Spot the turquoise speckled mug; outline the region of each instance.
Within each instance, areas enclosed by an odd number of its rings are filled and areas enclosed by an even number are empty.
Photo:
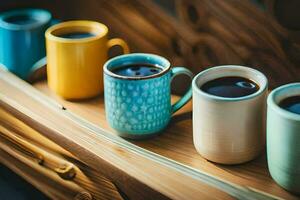
[[[268,97],[267,130],[267,155],[268,165],[272,178],[280,185],[284,188],[288,190],[296,193],[300,193],[300,114],[293,113],[278,106],[278,105],[282,100],[292,96],[300,96],[300,83],[294,83],[292,84],[284,85],[272,91]]]
[[[192,80],[193,76],[192,72],[185,68],[181,67],[177,67],[171,68],[170,62],[161,56],[151,54],[135,53],[116,57],[106,62],[103,68],[104,70],[104,85],[105,103],[106,117],[110,126],[116,130],[120,136],[135,139],[149,137],[165,128],[170,120],[171,116],[191,99],[192,94],[191,87],[190,87],[185,95],[178,101],[175,104],[171,105],[171,92],[170,87],[172,79],[179,74],[184,74],[189,76]],[[124,76],[111,72],[115,69],[127,65],[131,65],[133,64],[147,64],[160,66],[162,70],[158,73],[146,76],[141,76],[137,77],[133,76]]]

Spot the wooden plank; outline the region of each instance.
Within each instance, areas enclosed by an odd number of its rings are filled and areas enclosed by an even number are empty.
[[[229,166],[227,165],[222,165],[210,162],[199,155],[194,148],[192,138],[192,115],[191,111],[192,107],[192,102],[189,102],[183,109],[176,113],[167,129],[160,135],[149,140],[140,141],[128,140],[131,142],[143,148],[198,170],[206,172],[223,179],[242,186],[252,190],[260,190],[264,192],[272,194],[285,199],[297,199],[297,197],[287,192],[276,184],[272,179],[269,174],[267,167],[265,152],[256,159],[245,164]],[[86,119],[95,125],[104,129],[115,135],[114,130],[110,128],[106,120],[105,116],[104,101],[102,97],[98,97],[87,101],[75,102],[66,101],[58,97],[49,90],[46,82],[40,82],[33,85],[39,90],[58,102],[72,112]],[[177,99],[177,97],[173,97],[173,101]]]
[[[232,199],[229,195],[221,190],[208,185],[194,177],[186,175],[175,168],[173,169],[160,161],[160,157],[137,147],[117,137],[112,138],[108,137],[104,131],[99,128],[92,126],[88,127],[88,123],[80,119],[75,117],[61,106],[50,101],[29,85],[1,69],[0,78],[0,106],[41,133],[75,155],[90,166],[100,171],[111,179],[118,186],[124,191],[129,192],[127,195],[133,199],[143,199],[147,198],[156,199],[162,199],[168,197],[174,199],[193,198],[201,196],[207,199],[221,199],[219,198]],[[150,159],[142,154],[150,154],[154,159]],[[210,194],[216,195],[210,198]]]
[[[36,122],[41,120],[36,120],[31,116],[41,116],[38,118],[43,118],[48,105],[52,111],[52,113],[60,110],[63,111],[61,106],[53,102],[48,102],[48,100],[37,103],[38,100],[40,100],[39,95],[33,95],[37,92],[32,87],[21,80],[0,69],[0,99],[1,105],[5,104],[6,106],[0,106],[10,113],[36,130],[44,134],[45,137],[52,139],[53,142],[63,147],[74,155],[78,156],[78,158],[83,158],[82,161],[88,163],[95,163],[90,165],[89,166],[95,170],[99,171],[115,183],[122,191],[126,191],[126,195],[131,199],[144,199],[151,195],[151,199],[168,199],[167,197],[154,190],[150,187],[130,176],[101,157],[89,152],[89,148],[86,149],[72,140],[71,141],[57,132],[63,133],[66,132],[68,137],[76,139],[73,135],[80,137],[81,133],[84,136],[82,140],[86,139],[86,135],[83,130],[83,128],[73,130],[74,127],[71,120],[65,128],[56,130],[57,126],[54,124],[61,124],[53,121],[58,118],[52,116],[51,120],[52,125],[48,127]],[[101,146],[100,140],[105,146],[106,140],[103,141],[99,138],[97,136],[95,132],[90,132],[88,137],[91,137],[86,141],[90,142],[90,145],[94,144],[96,151],[101,149],[103,154],[108,151],[107,146],[104,150]],[[23,88],[16,93],[16,90],[12,87],[7,87],[8,85],[4,79],[2,72],[11,77],[7,79],[14,78],[11,86],[20,86]],[[14,107],[4,103],[5,99],[10,99],[9,101],[14,103],[21,101],[28,106],[23,107],[17,103]],[[34,106],[34,111],[38,111],[38,114],[32,114],[32,106],[36,103],[41,106]],[[28,89],[34,93],[28,92],[27,95],[21,94]],[[16,95],[5,95],[7,91],[10,91]],[[115,151],[122,151],[122,149],[114,148]],[[8,96],[14,97],[12,99],[6,97]],[[105,155],[111,158],[114,156]],[[24,114],[23,112],[25,108],[26,112]],[[76,127],[82,127],[80,124]],[[25,96],[30,97],[28,100]],[[47,114],[47,118],[51,116]],[[50,128],[54,125],[54,129]],[[127,165],[126,161],[123,165]],[[114,155],[114,152],[110,153]],[[134,170],[133,166],[131,170]],[[25,86],[26,90],[23,86]]]
[[[114,184],[100,173],[90,168],[82,163],[75,157],[65,150],[26,125],[22,122],[0,108],[0,141],[4,141],[0,144],[0,148],[9,153],[21,163],[25,155],[27,158],[24,163],[35,169],[35,173],[40,174],[44,174],[45,169],[57,175],[50,177],[55,177],[57,183],[63,187],[53,187],[50,189],[54,189],[54,193],[60,193],[64,194],[64,190],[68,187],[68,183],[72,183],[88,191],[90,195],[93,199],[110,200],[112,199],[119,200],[123,199]],[[52,187],[48,184],[47,179],[38,179],[35,181],[30,178],[27,180],[35,186],[36,182],[41,182],[47,185],[45,189],[42,185],[38,184],[37,188],[42,187],[42,191],[47,190],[47,187]],[[6,164],[11,168],[10,163],[3,163]],[[72,166],[72,168],[67,168],[67,165]],[[27,171],[24,171],[25,174],[31,173]],[[7,150],[7,145],[10,148]],[[88,194],[85,191],[84,194]]]
[[[71,199],[79,199],[84,196],[88,200],[92,199],[91,194],[73,182],[67,181],[62,179],[54,172],[46,168],[42,167],[34,161],[29,159],[12,148],[11,147],[13,144],[3,140],[2,136],[0,139],[0,162],[2,163],[18,174],[52,199],[60,199],[64,200]]]
[[[180,199],[196,199],[200,197],[207,199],[232,199],[233,197],[241,199],[273,199],[274,197],[257,191],[257,189],[262,189],[264,185],[255,183],[258,187],[253,189],[250,184],[246,185],[244,184],[238,185],[227,180],[232,179],[233,182],[239,182],[239,177],[231,175],[220,168],[211,163],[207,162],[198,155],[193,153],[194,149],[189,149],[190,145],[183,147],[184,152],[179,153],[181,140],[189,141],[192,137],[174,137],[171,144],[167,144],[168,140],[163,140],[159,143],[151,143],[150,141],[157,141],[161,138],[167,137],[173,137],[171,134],[177,135],[181,132],[190,134],[189,130],[184,130],[178,126],[182,123],[177,121],[177,126],[173,124],[172,128],[167,129],[168,133],[149,141],[149,146],[157,145],[163,147],[168,147],[165,155],[160,155],[147,150],[138,146],[115,135],[110,133],[110,129],[105,131],[106,123],[102,115],[102,121],[97,110],[103,110],[103,102],[102,98],[98,98],[82,102],[65,102],[64,106],[51,99],[43,95],[31,86],[7,72],[0,70],[0,105],[4,110],[8,111],[13,115],[59,145],[63,147],[91,167],[99,171],[110,179],[123,191],[132,199],[161,199],[165,198]],[[271,193],[284,197],[294,197],[280,190],[272,191],[265,187],[264,189]],[[77,112],[81,117],[73,114],[65,106],[73,105],[73,112],[76,113],[75,105],[78,105]],[[184,162],[177,162],[171,157],[178,153],[178,159],[189,158]],[[147,141],[135,143],[147,148]],[[87,116],[90,113],[90,119],[95,120],[90,122],[82,118]],[[197,165],[186,165],[187,161],[197,163]],[[90,106],[84,111],[85,104],[89,104],[90,101]],[[203,168],[195,166],[205,163]],[[47,91],[44,83],[36,86],[42,86]],[[175,147],[179,149],[175,151],[169,148]],[[210,165],[210,169],[203,170],[204,168]],[[84,114],[78,113],[81,109]],[[98,103],[102,101],[102,106]]]

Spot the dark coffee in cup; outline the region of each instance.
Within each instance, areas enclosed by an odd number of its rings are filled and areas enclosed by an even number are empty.
[[[71,32],[73,33],[68,33],[59,35],[59,37],[63,38],[72,39],[76,39],[87,38],[95,36],[95,34],[87,32]]]
[[[233,76],[231,77],[223,77],[212,80],[205,83],[200,87],[203,91],[209,94],[222,97],[233,98],[241,97],[253,94],[259,90],[259,86],[253,81],[249,79],[242,77]]]
[[[33,17],[29,15],[17,15],[15,16],[8,17],[4,20],[7,22],[13,24],[22,25],[33,24],[38,22],[38,20]]]
[[[111,71],[116,74],[121,76],[134,77],[138,77],[149,76],[160,73],[162,70],[162,68],[156,65],[148,64],[129,64],[131,65],[126,65],[118,67],[116,67],[113,69]]]
[[[279,102],[279,106],[284,109],[291,112],[298,114],[300,114],[300,96],[292,96],[287,98],[286,98]]]

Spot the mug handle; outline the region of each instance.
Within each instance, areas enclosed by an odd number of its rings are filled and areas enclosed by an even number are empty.
[[[192,95],[192,87],[190,84],[190,86],[185,94],[176,102],[172,105],[171,110],[172,114],[179,110],[181,108],[191,99]],[[192,72],[189,70],[183,67],[175,67],[171,69],[171,81],[178,75],[179,75],[183,74],[189,76],[191,79],[192,80],[194,76]]]
[[[112,38],[114,39],[110,39],[107,44],[109,49],[113,47],[114,46],[120,46],[123,50],[123,54],[128,54],[130,52],[129,47],[126,42],[122,39],[118,38]]]
[[[46,57],[44,57],[42,58],[35,63],[30,70],[30,71],[26,80],[29,82],[33,82],[39,79],[44,78],[46,69],[47,62]]]

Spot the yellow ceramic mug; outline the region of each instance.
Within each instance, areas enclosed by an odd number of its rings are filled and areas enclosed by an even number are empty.
[[[124,53],[128,53],[129,49],[127,45],[123,40],[118,38],[108,40],[108,28],[103,24],[92,21],[68,21],[51,26],[45,33],[46,39],[47,61],[47,70],[48,84],[51,89],[59,95],[66,99],[79,99],[93,97],[103,92],[103,75],[102,66],[108,58],[108,50],[113,46],[118,45],[122,48]]]

